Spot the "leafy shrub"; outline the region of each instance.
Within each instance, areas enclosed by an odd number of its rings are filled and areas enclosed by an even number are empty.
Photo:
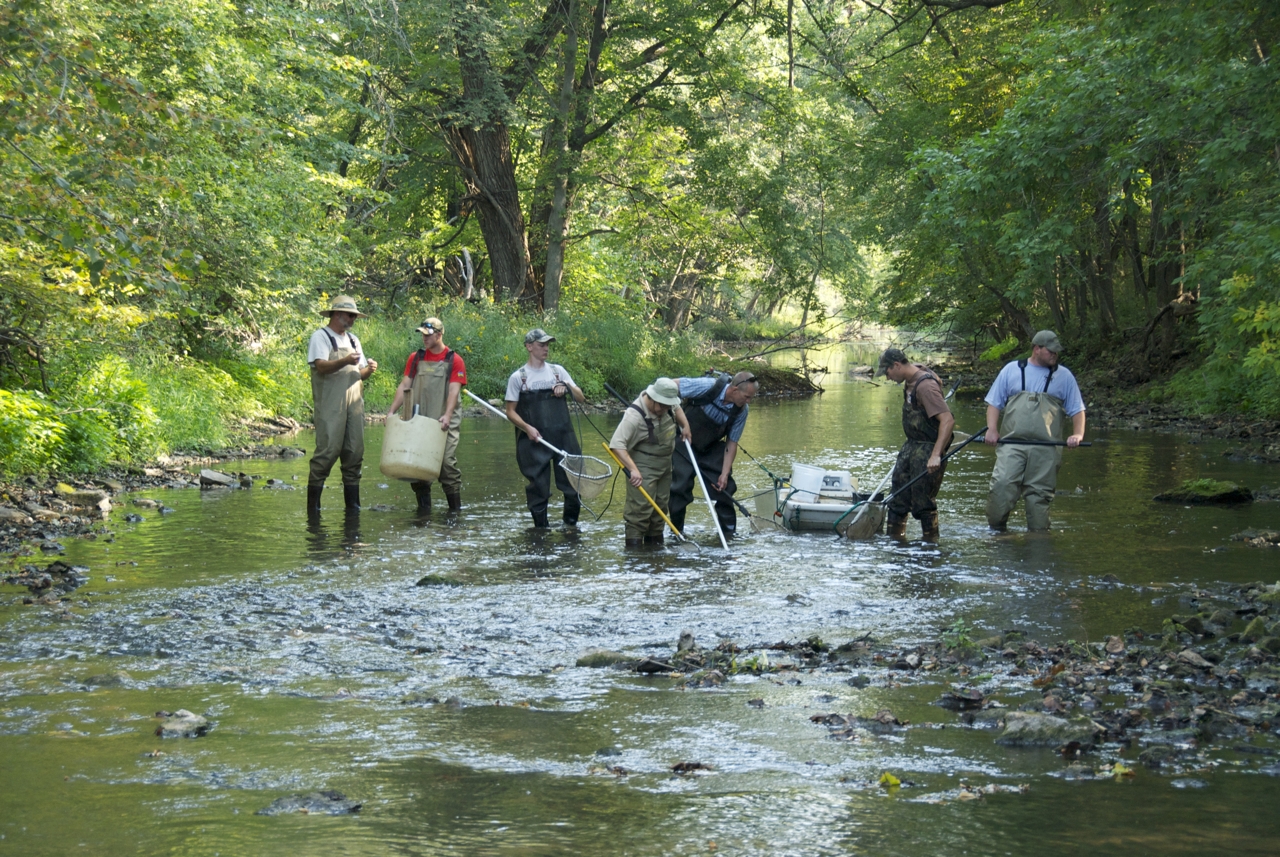
[[[59,456],[67,427],[57,417],[44,394],[37,391],[13,391],[0,389],[0,473],[9,476],[30,472],[40,472],[55,469],[61,464]]]

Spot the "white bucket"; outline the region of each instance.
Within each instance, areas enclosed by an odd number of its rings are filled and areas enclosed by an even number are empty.
[[[803,464],[793,463],[790,483],[795,492],[791,497],[792,501],[804,503],[818,503],[818,494],[821,492],[826,471],[821,468]]]
[[[406,480],[433,481],[438,479],[442,465],[447,433],[441,430],[439,420],[419,415],[405,421],[397,415],[387,417],[380,462],[380,470],[386,477]]]

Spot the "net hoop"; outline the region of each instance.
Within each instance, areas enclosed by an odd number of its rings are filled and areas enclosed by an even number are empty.
[[[574,489],[585,502],[596,498],[602,493],[613,473],[611,466],[600,459],[590,456],[565,454],[559,462]]]

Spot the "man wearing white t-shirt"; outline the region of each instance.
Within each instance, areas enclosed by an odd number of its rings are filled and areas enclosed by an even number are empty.
[[[509,377],[505,397],[505,413],[516,429],[516,450],[518,467],[529,482],[526,488],[527,504],[536,528],[548,527],[548,505],[550,497],[550,471],[554,467],[556,485],[564,495],[563,520],[566,526],[576,526],[582,502],[551,450],[537,441],[541,438],[571,455],[581,455],[581,448],[572,426],[565,396],[570,393],[579,404],[585,402],[585,396],[562,366],[547,362],[550,343],[556,339],[541,328],[529,330],[524,339],[529,361]]]
[[[340,460],[346,509],[351,511],[359,510],[359,486],[364,450],[363,436],[364,408],[361,384],[377,369],[377,362],[365,358],[359,340],[349,331],[355,320],[366,315],[357,311],[354,297],[339,295],[333,299],[328,309],[329,323],[312,334],[309,344],[307,359],[311,370],[316,446],[310,465],[308,484],[307,509],[312,516],[319,513],[323,487],[335,461]]]
[[[987,395],[987,427],[984,439],[988,445],[997,446],[1001,439],[1028,441],[1032,444],[1005,443],[998,446],[987,502],[988,523],[993,530],[1004,531],[1010,514],[1020,498],[1024,499],[1028,531],[1044,531],[1050,528],[1049,509],[1055,495],[1057,474],[1062,462],[1061,447],[1041,444],[1060,441],[1068,418],[1072,423],[1065,445],[1075,449],[1083,439],[1086,421],[1085,406],[1076,379],[1067,368],[1059,364],[1060,342],[1054,331],[1042,330],[1034,335],[1030,358],[1008,363],[997,376]]]

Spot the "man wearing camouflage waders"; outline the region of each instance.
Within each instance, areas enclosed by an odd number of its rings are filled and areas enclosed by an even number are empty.
[[[547,362],[550,343],[557,341],[539,327],[526,333],[524,342],[529,361],[509,377],[505,395],[505,413],[516,429],[516,458],[520,470],[527,480],[526,493],[527,505],[536,528],[548,528],[548,505],[551,494],[551,473],[554,469],[555,483],[564,496],[563,521],[566,526],[576,526],[581,511],[581,500],[551,450],[539,442],[539,437],[570,455],[581,455],[581,448],[571,422],[565,394],[569,394],[580,403],[585,402],[585,396],[562,366]]]
[[[423,347],[410,355],[388,413],[389,418],[403,404],[407,418],[413,417],[414,405],[418,406],[418,415],[437,420],[441,430],[447,433],[439,480],[443,488],[450,515],[456,515],[461,509],[460,495],[461,477],[457,461],[461,416],[458,406],[462,387],[466,384],[466,368],[462,357],[443,344],[443,322],[435,317],[428,317],[416,330],[422,337]],[[410,485],[416,495],[418,512],[429,512],[431,507],[431,482],[411,480]]]
[[[316,447],[310,463],[307,502],[308,514],[319,514],[323,487],[335,461],[340,460],[345,506],[351,512],[359,509],[359,487],[364,449],[363,437],[364,407],[361,384],[377,369],[377,361],[365,360],[359,340],[349,332],[356,318],[366,316],[357,310],[354,298],[342,294],[333,299],[328,309],[329,323],[315,332],[310,339],[307,358],[311,369]]]
[[[1002,369],[987,394],[987,428],[984,441],[995,447],[999,440],[1059,441],[1066,416],[1071,418],[1072,428],[1065,445],[1075,449],[1083,439],[1085,428],[1085,408],[1077,382],[1071,372],[1058,364],[1061,345],[1054,331],[1042,330],[1033,337],[1031,358],[1011,362]],[[998,446],[987,504],[987,519],[992,530],[1005,531],[1010,514],[1021,496],[1024,500],[1028,531],[1049,530],[1049,508],[1055,493],[1057,474],[1061,464],[1061,447],[1005,443]]]
[[[689,425],[680,407],[679,387],[671,378],[658,378],[626,410],[609,443],[611,449],[625,467],[628,480],[624,510],[625,544],[629,547],[645,544],[664,545],[664,520],[639,490],[642,486],[657,505],[665,511],[670,501],[672,457],[678,434],[681,439],[690,438]]]
[[[890,536],[899,539],[905,538],[906,518],[909,513],[921,521],[922,539],[935,542],[940,534],[936,498],[945,474],[946,465],[942,457],[951,442],[955,421],[946,402],[939,378],[925,366],[909,362],[903,351],[892,347],[882,353],[877,374],[904,385],[902,424],[906,439],[899,452],[892,478],[892,498],[887,507],[887,531]],[[917,481],[899,495],[897,490],[925,471],[929,475]]]
[[[733,498],[736,488],[732,468],[749,411],[749,404],[759,390],[759,383],[752,373],[743,371],[730,378],[727,374],[696,378],[679,378],[677,382],[683,408],[692,432],[692,446],[725,537],[732,537],[736,530],[736,514]],[[685,446],[680,443],[674,452],[671,497],[671,518],[676,527],[682,531],[687,507],[693,500],[693,490],[698,478]]]

